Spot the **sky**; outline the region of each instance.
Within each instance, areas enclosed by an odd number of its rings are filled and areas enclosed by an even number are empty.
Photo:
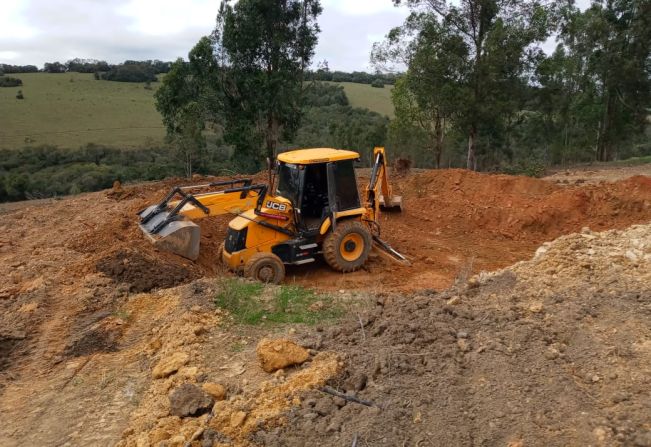
[[[128,59],[138,60],[149,59],[173,60],[179,57],[187,57],[187,53],[202,36],[210,33],[214,26],[219,0],[8,0],[2,7],[0,18],[0,63],[42,66],[45,62],[66,61],[75,57],[105,60],[111,63],[118,63]],[[331,70],[370,70],[369,55],[373,43],[381,40],[390,29],[401,24],[409,13],[407,9],[394,7],[391,0],[322,0],[323,13],[319,19],[321,30],[314,62],[327,60]],[[579,0],[580,5],[590,0]],[[554,45],[550,42],[545,47]]]

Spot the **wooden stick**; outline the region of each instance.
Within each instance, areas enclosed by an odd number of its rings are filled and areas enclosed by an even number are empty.
[[[321,387],[319,390],[325,393],[330,394],[343,399],[347,401],[352,402],[371,407],[379,407],[378,405],[370,401],[366,401],[358,398],[355,396],[348,395],[340,392],[328,386]]]

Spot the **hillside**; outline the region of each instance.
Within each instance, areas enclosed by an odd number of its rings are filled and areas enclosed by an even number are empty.
[[[74,148],[89,143],[126,147],[140,146],[153,140],[159,142],[165,136],[159,113],[155,110],[153,94],[157,85],[152,84],[152,90],[145,89],[144,84],[101,81],[96,81],[91,74],[69,73],[59,74],[32,73],[15,75],[24,81],[20,88],[0,88],[0,123],[0,148],[13,148],[29,144],[48,144]],[[23,91],[25,100],[18,100],[14,97],[19,89]]]
[[[383,88],[375,88],[370,85],[348,82],[330,82],[333,84],[343,86],[352,107],[366,108],[386,116],[390,118],[394,118],[394,110],[391,98],[392,85],[387,85]]]
[[[428,445],[425,439],[440,439],[443,445],[620,445],[648,445],[651,429],[648,423],[649,331],[651,178],[639,174],[610,183],[568,185],[550,181],[456,170],[420,171],[394,179],[406,205],[402,214],[382,214],[384,238],[410,258],[412,266],[399,266],[376,254],[364,269],[346,276],[331,270],[322,262],[288,269],[286,284],[275,289],[236,280],[219,265],[217,247],[224,238],[227,218],[202,219],[202,253],[197,263],[156,251],[138,229],[134,212],[158,200],[178,180],[129,186],[122,191],[105,191],[64,198],[8,204],[0,207],[0,272],[7,280],[0,288],[0,411],[6,418],[0,432],[0,445],[125,445],[255,446],[348,445],[357,437],[362,445]],[[238,325],[235,314],[216,305],[218,295],[240,293],[253,302],[268,303],[275,294],[293,292],[292,304],[308,293],[304,286],[323,296],[308,309],[314,313],[334,305],[346,310],[341,321],[311,325],[262,323],[258,326]],[[310,349],[308,363],[270,375],[260,368],[255,347],[260,338],[285,336]],[[220,384],[229,399],[215,403],[211,413],[182,418],[172,414],[170,393],[190,384],[207,384]],[[371,407],[333,397],[317,389],[325,383],[371,403]],[[506,268],[496,274],[471,275]]]
[[[103,81],[96,81],[92,74],[72,73],[56,74],[42,73],[15,74],[24,82],[22,87],[0,89],[0,148],[13,148],[29,145],[49,144],[67,148],[75,148],[90,143],[119,147],[136,147],[159,143],[163,140],[165,132],[159,114],[155,108],[153,94],[158,85],[154,83],[151,90],[145,89],[144,84]],[[390,94],[391,85],[379,90],[368,85],[342,82],[352,107],[366,108],[384,115],[393,116]],[[25,99],[19,100],[15,98],[17,90],[23,90]]]

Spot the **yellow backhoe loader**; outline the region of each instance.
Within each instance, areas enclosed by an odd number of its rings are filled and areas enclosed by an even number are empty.
[[[276,191],[270,193],[266,184],[254,184],[250,178],[185,187],[175,187],[159,204],[151,206],[140,212],[140,227],[157,248],[175,253],[195,261],[200,251],[200,228],[193,220],[230,213],[235,216],[230,222],[220,257],[231,270],[263,282],[280,283],[285,275],[285,265],[300,265],[312,262],[321,254],[332,268],[341,272],[350,272],[359,269],[367,260],[373,244],[401,260],[406,259],[380,239],[379,214],[381,208],[402,211],[402,197],[394,196],[388,181],[385,148],[374,148],[374,160],[369,183],[366,187],[364,201],[360,201],[353,162],[359,159],[359,154],[352,151],[322,148],[297,150],[278,155]],[[196,190],[214,188],[210,192],[191,194]]]

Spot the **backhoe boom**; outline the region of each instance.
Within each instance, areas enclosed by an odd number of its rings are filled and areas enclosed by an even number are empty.
[[[200,232],[198,226],[191,221],[212,216],[228,214],[238,215],[250,209],[260,209],[267,192],[267,185],[252,185],[251,179],[240,179],[236,180],[173,188],[161,202],[138,213],[141,218],[139,227],[157,247],[173,252],[190,259],[197,259],[199,252]],[[225,189],[192,195],[189,191],[209,188],[229,187]],[[180,200],[171,200],[177,196],[181,196]]]

